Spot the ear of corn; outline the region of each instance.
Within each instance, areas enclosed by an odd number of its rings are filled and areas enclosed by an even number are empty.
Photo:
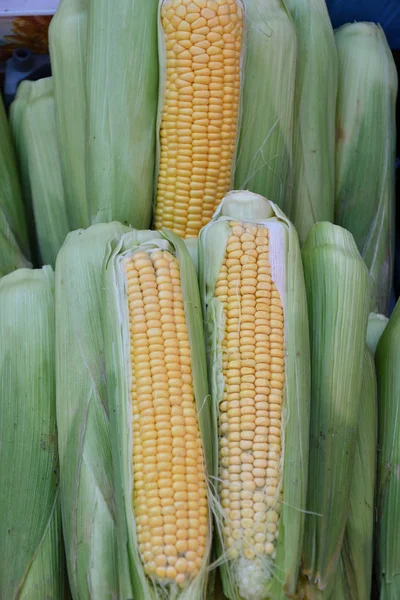
[[[400,437],[399,430],[400,388],[399,367],[400,345],[400,302],[398,302],[378,345],[375,357],[378,383],[378,420],[379,424],[378,441],[379,448],[378,459],[377,517],[378,517],[377,567],[380,583],[380,600],[394,600],[400,597],[400,498]]]
[[[69,229],[59,156],[59,148],[56,127],[52,77],[29,83],[30,89],[29,97],[21,113],[22,122],[21,143],[23,168],[27,168],[32,198],[38,244],[42,263],[54,266],[57,254],[64,241]]]
[[[396,129],[395,120],[395,106],[397,91],[397,74],[393,58],[382,29],[377,25],[369,23],[355,23],[343,27],[337,31],[336,38],[339,60],[339,81],[337,115],[336,189],[336,222],[351,232],[376,284],[376,308],[380,312],[387,315],[392,278],[394,257],[394,193]]]
[[[159,134],[157,188],[155,212],[155,225],[157,229],[167,227],[182,237],[197,236],[200,228],[210,220],[219,203],[232,184],[232,165],[235,149],[239,104],[244,11],[242,0],[195,0],[189,3],[184,0],[160,0],[159,30],[160,80]]]
[[[308,578],[311,589],[315,594],[329,587],[335,574],[347,520],[352,473],[355,455],[357,426],[361,402],[362,365],[369,308],[369,276],[352,237],[346,230],[328,223],[313,225],[302,251],[309,311],[312,375],[310,452],[310,461],[307,512],[303,553],[303,572]]]
[[[87,101],[86,142],[86,185],[89,208],[89,216],[92,222],[106,222],[113,220],[142,229],[150,226],[154,179],[158,83],[157,38],[157,14],[158,0],[148,0],[141,2],[122,0],[116,3],[108,0],[88,0],[88,27],[86,83]]]
[[[107,243],[113,238],[121,235],[128,230],[117,223],[94,225],[87,230],[70,233],[57,258],[56,279],[56,340],[57,362],[57,415],[59,442],[61,481],[61,496],[64,536],[71,589],[74,598],[106,600],[118,597],[115,519],[115,505],[112,476],[108,400],[106,391],[103,336],[101,324],[101,271]]]
[[[373,357],[375,356],[377,346],[389,320],[388,318],[383,315],[378,314],[374,313],[370,313],[368,322],[367,335],[367,345],[369,350]]]
[[[342,550],[342,559],[348,585],[348,592],[345,597],[351,600],[362,600],[371,598],[371,586],[373,566],[373,556],[374,542],[373,538],[375,507],[375,487],[377,436],[377,390],[374,360],[369,350],[365,348],[361,390],[361,398],[355,456],[351,481],[349,510]]]
[[[27,259],[30,255],[27,230],[21,192],[17,169],[16,158],[10,130],[2,99],[0,97],[0,277],[18,268],[30,266]]]
[[[28,165],[28,159],[25,147],[23,131],[23,117],[31,96],[32,88],[32,84],[28,79],[19,84],[14,100],[10,106],[9,117],[10,125],[16,150],[16,155],[22,192],[26,211],[30,218],[33,222],[33,213],[31,193]]]
[[[283,207],[286,197],[289,172],[292,166],[293,115],[297,53],[297,39],[294,25],[283,0],[245,0],[246,22],[246,47],[243,74],[243,94],[241,106],[241,122],[235,174],[235,189],[247,189],[262,195]]]
[[[165,231],[161,234],[150,232],[135,232],[126,235],[107,257],[105,275],[106,302],[104,309],[105,318],[107,379],[111,405],[114,462],[117,498],[118,554],[121,597],[142,600],[169,598],[196,600],[204,599],[208,573],[207,565],[211,546],[211,522],[207,500],[207,473],[212,474],[214,440],[210,420],[201,310],[194,266],[183,242],[176,236]]]
[[[0,349],[0,456],[0,508],[2,533],[0,537],[0,597],[9,600],[41,598],[66,599],[66,574],[64,560],[60,508],[55,398],[54,305],[54,276],[50,267],[39,270],[20,269],[0,280],[0,335],[3,342]]]
[[[218,428],[218,445],[216,456],[219,536],[217,549],[225,595],[232,600],[261,600],[295,594],[302,546],[308,463],[310,376],[307,311],[302,265],[297,235],[292,225],[278,208],[261,196],[248,192],[232,192],[224,198],[211,223],[202,230],[199,237],[199,268],[207,336],[207,347],[213,416]]]
[[[88,227],[90,223],[89,211],[86,195],[85,166],[85,140],[86,106],[85,80],[86,68],[87,14],[88,0],[61,0],[55,15],[51,21],[49,29],[49,41],[55,102],[60,157],[67,208],[67,212],[71,230]],[[98,97],[100,102],[104,99],[104,94]]]
[[[336,47],[332,27],[325,0],[286,0],[286,5],[294,21],[298,35],[298,60],[296,84],[294,128],[294,151],[292,185],[287,197],[286,211],[297,229],[301,244],[305,241],[308,232],[314,223],[322,221],[334,221],[335,122],[338,64]]]

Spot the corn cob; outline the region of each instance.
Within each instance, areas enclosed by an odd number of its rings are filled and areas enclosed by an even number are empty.
[[[384,332],[379,342],[375,356],[378,385],[378,421],[379,425],[378,440],[378,466],[377,511],[378,524],[377,531],[377,569],[379,577],[381,600],[397,600],[400,596],[400,516],[399,512],[400,482],[399,471],[400,458],[399,413],[400,389],[399,381],[400,331],[400,303],[399,300]]]
[[[10,600],[26,600],[52,598],[62,600],[67,597],[60,508],[55,399],[54,325],[54,276],[50,267],[39,270],[20,269],[0,280],[0,337],[2,341],[0,352],[0,453],[1,457],[0,470],[0,598]]]
[[[166,226],[182,237],[196,236],[202,226],[209,221],[222,198],[231,187],[232,179],[232,163],[235,150],[240,88],[240,74],[243,31],[243,6],[241,0],[195,0],[189,3],[185,0],[160,0],[159,42],[161,70],[160,74],[159,157],[155,219],[156,230]]]
[[[28,259],[30,255],[27,230],[15,154],[13,143],[2,99],[0,96],[0,277],[20,267],[29,267]]]
[[[371,596],[371,587],[373,564],[373,550],[374,546],[373,537],[374,522],[376,458],[377,444],[377,390],[375,368],[373,358],[369,350],[365,348],[361,390],[361,401],[357,437],[355,457],[353,468],[349,502],[349,514],[341,553],[347,582],[347,593],[345,597],[351,600],[368,600]]]
[[[85,166],[85,134],[86,112],[85,77],[86,65],[87,17],[88,0],[61,0],[55,15],[50,24],[49,31],[49,42],[52,70],[60,159],[64,185],[68,217],[71,230],[88,227],[90,225],[89,210],[86,193]]]
[[[41,261],[44,264],[49,264],[54,267],[57,254],[64,241],[69,229],[59,155],[59,148],[56,128],[52,77],[27,83],[30,88],[28,101],[21,113],[22,123],[21,144],[23,148],[23,155],[22,160],[26,160],[33,205],[37,237]]]
[[[29,178],[28,161],[24,140],[23,129],[23,117],[31,96],[32,88],[32,83],[26,79],[19,84],[14,100],[10,107],[9,116],[10,126],[15,146],[22,193],[26,211],[32,221],[33,219],[33,212],[31,194],[31,190]]]
[[[338,64],[336,47],[332,27],[325,0],[286,0],[286,5],[293,18],[297,30],[299,43],[295,101],[294,132],[294,152],[292,186],[285,205],[287,213],[296,227],[301,243],[305,241],[308,232],[314,223],[321,221],[333,222],[334,218],[335,123]]]
[[[302,252],[309,310],[312,375],[310,457],[308,499],[303,552],[303,571],[309,582],[309,598],[318,598],[320,591],[330,588],[335,576],[348,514],[352,471],[355,457],[357,425],[361,402],[362,366],[369,308],[369,278],[368,273],[350,233],[339,227],[326,223],[321,223],[313,226],[308,236]]]
[[[286,199],[288,177],[293,163],[293,121],[297,52],[297,40],[295,28],[285,4],[282,0],[245,0],[246,22],[246,47],[243,74],[243,96],[241,106],[241,123],[235,171],[235,189],[247,189],[262,195],[283,207]]]
[[[107,244],[113,237],[121,235],[128,230],[117,223],[94,225],[87,230],[70,233],[58,255],[56,269],[56,336],[57,368],[57,414],[59,441],[63,526],[69,576],[73,598],[81,600],[113,600],[118,597],[118,587],[116,551],[115,504],[113,486],[109,423],[109,412],[104,373],[104,345],[101,324],[101,280],[102,266]]]
[[[199,270],[206,325],[213,414],[218,424],[218,447],[216,457],[219,535],[218,552],[225,595],[232,600],[261,600],[295,594],[302,545],[308,462],[309,390],[309,362],[308,325],[303,274],[297,235],[293,227],[280,210],[261,196],[248,192],[232,192],[224,198],[211,223],[202,230],[199,237]]]
[[[89,217],[92,222],[107,222],[113,220],[142,229],[149,226],[151,218],[154,178],[158,89],[157,36],[157,12],[158,0],[147,0],[143,1],[121,0],[117,3],[106,0],[88,0],[88,26],[86,82],[87,102],[86,141],[86,187],[89,206]]]
[[[194,267],[183,242],[174,233],[134,232],[123,237],[106,259],[105,284],[106,291],[105,318],[107,376],[111,406],[114,463],[117,499],[118,550],[120,593],[122,598],[160,599],[165,597],[192,600],[204,598],[208,573],[207,566],[211,543],[211,523],[207,501],[207,473],[212,473],[213,437],[210,425],[201,311]]]
[[[395,142],[395,107],[397,91],[397,74],[393,58],[382,29],[377,25],[369,23],[356,23],[340,28],[336,34],[339,62],[339,82],[337,116],[336,189],[336,222],[351,232],[376,284],[376,309],[383,314],[387,314],[393,273],[394,253],[394,216]]]

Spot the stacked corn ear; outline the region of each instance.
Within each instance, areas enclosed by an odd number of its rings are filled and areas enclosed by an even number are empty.
[[[232,600],[255,600],[278,599],[295,595],[302,547],[307,487],[310,381],[308,324],[305,288],[297,232],[277,206],[257,194],[235,191],[225,197],[210,224],[203,228],[199,237],[199,269],[207,336],[207,348],[213,417],[218,433],[218,444],[215,457],[218,535],[217,551],[225,596]]]
[[[0,96],[0,277],[9,273],[17,268],[30,266],[28,260],[30,254],[27,229],[15,153],[12,137],[2,99]]]
[[[118,585],[116,551],[115,504],[113,486],[109,422],[109,411],[105,380],[104,347],[101,320],[102,265],[107,244],[112,238],[122,235],[127,229],[117,223],[92,225],[88,230],[70,233],[58,255],[56,269],[56,339],[57,383],[57,414],[61,480],[61,498],[64,534],[69,576],[73,598],[86,599],[110,600],[118,597]]]
[[[155,229],[166,227],[182,237],[196,236],[202,226],[209,222],[219,203],[232,186],[233,180],[232,169],[236,145],[239,109],[244,17],[242,0],[173,0],[160,0],[159,17],[160,97],[158,122],[157,185],[155,212]]]
[[[22,120],[21,145],[21,162],[27,170],[32,198],[33,210],[35,219],[36,233],[41,261],[44,264],[49,264],[54,267],[58,252],[69,232],[69,228],[61,170],[55,116],[52,77],[27,83],[30,88],[29,96],[19,115]]]
[[[0,547],[0,597],[9,600],[30,600],[36,598],[66,599],[66,571],[64,561],[60,505],[55,398],[55,371],[54,274],[49,266],[39,270],[20,269],[2,278],[0,282],[0,393],[0,516],[1,524]]]
[[[385,315],[388,311],[394,260],[395,147],[396,143],[395,106],[398,85],[396,67],[384,34],[380,26],[369,23],[355,23],[341,28],[335,33],[339,59],[339,78],[337,116],[336,185],[336,222],[351,232],[376,284],[376,309]]]
[[[400,597],[400,552],[399,548],[400,540],[400,466],[399,406],[400,398],[399,371],[400,341],[400,302],[398,302],[378,345],[375,357],[378,383],[378,415],[379,419],[378,442],[379,447],[378,458],[377,516],[378,520],[377,561],[377,569],[379,577],[381,600],[394,600]]]
[[[234,182],[235,189],[245,189],[262,195],[283,207],[286,199],[288,178],[293,162],[293,124],[297,55],[297,38],[294,25],[283,0],[245,0],[246,26],[246,46],[243,71],[243,93],[241,107],[241,121]]]
[[[109,392],[112,433],[113,460],[116,484],[120,597],[141,600],[160,600],[166,598],[185,600],[205,599],[212,526],[208,496],[208,475],[212,475],[214,434],[211,426],[201,308],[195,269],[183,242],[173,233],[141,232],[129,233],[110,250],[106,260],[105,281],[106,301],[104,307],[107,380]]]
[[[322,221],[334,222],[335,123],[338,67],[336,46],[332,27],[325,0],[286,0],[286,5],[293,18],[298,34],[298,59],[295,101],[293,169],[291,190],[288,194],[285,209],[295,226],[302,244],[305,240],[307,235],[313,224]]]
[[[364,358],[361,391],[361,398],[355,456],[351,482],[349,510],[342,550],[343,567],[346,574],[347,587],[348,591],[345,597],[351,600],[368,600],[371,596],[371,588],[373,567],[375,499],[376,458],[377,446],[377,387],[374,361],[370,351],[366,348],[364,352]]]
[[[369,275],[351,234],[345,230],[329,223],[320,223],[312,227],[302,251],[309,312],[312,374],[310,449],[310,461],[307,511],[303,555],[303,573],[308,581],[310,598],[318,598],[320,591],[329,590],[334,580],[347,520],[352,475],[356,449],[357,428],[361,403],[361,391],[363,360],[369,309]]]
[[[108,222],[113,220],[142,229],[150,226],[154,181],[158,87],[157,34],[157,14],[158,0],[148,0],[141,2],[122,0],[116,3],[108,0],[88,0],[87,60],[86,79],[87,118],[86,123],[86,187],[90,222]]]
[[[367,336],[367,345],[369,350],[373,357],[375,357],[377,346],[382,335],[388,323],[389,319],[383,315],[378,314],[374,313],[370,313],[368,321]]]
[[[87,14],[88,0],[61,0],[55,15],[50,24],[49,31],[49,41],[55,102],[60,159],[67,206],[67,212],[71,231],[90,226],[89,208],[87,202],[85,172],[85,147],[86,91],[85,86],[86,64]],[[104,93],[98,97],[103,100]]]
[[[31,96],[32,88],[32,83],[26,79],[19,84],[14,100],[11,105],[9,113],[9,120],[15,146],[19,174],[22,193],[29,227],[34,220],[33,213],[31,190],[29,177],[28,160],[24,139],[23,128],[23,117]],[[32,232],[29,231],[32,240]]]

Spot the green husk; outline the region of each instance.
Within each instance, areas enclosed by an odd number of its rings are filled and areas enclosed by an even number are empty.
[[[23,155],[26,159],[30,185],[39,251],[42,264],[49,264],[54,267],[58,251],[62,245],[69,231],[64,192],[59,156],[59,148],[56,127],[52,77],[29,83],[31,93],[22,113],[22,137],[21,144],[24,148]],[[24,157],[23,162],[25,168]]]
[[[309,346],[307,308],[302,265],[297,234],[293,226],[278,207],[261,196],[247,192],[232,192],[224,198],[210,223],[201,230],[199,238],[199,257],[200,285],[207,338],[207,349],[214,427],[217,431],[218,406],[223,396],[221,333],[223,316],[221,302],[214,297],[215,286],[225,252],[230,220],[251,222],[267,226],[271,233],[270,245],[280,289],[285,314],[286,372],[284,401],[285,423],[283,433],[287,442],[283,448],[283,497],[275,559],[257,558],[256,566],[248,559],[245,566],[246,580],[239,577],[237,564],[227,559],[222,536],[218,536],[216,552],[221,562],[220,571],[225,595],[232,600],[264,600],[268,598],[279,599],[295,595],[302,547],[306,504],[308,463],[310,380]],[[218,473],[218,449],[216,449],[214,470]]]
[[[378,444],[379,448],[378,457],[377,516],[378,521],[377,534],[377,570],[380,582],[380,600],[397,600],[400,596],[400,444],[399,421],[400,397],[400,370],[399,366],[400,346],[400,301],[398,301],[387,326],[379,342],[375,357],[378,385]]]
[[[120,597],[138,600],[160,600],[166,598],[184,600],[200,600],[205,597],[208,575],[208,562],[211,549],[211,525],[209,535],[209,543],[200,572],[187,588],[181,590],[172,585],[162,589],[145,575],[138,547],[135,518],[132,506],[132,414],[130,389],[131,371],[130,338],[126,277],[123,267],[124,259],[136,251],[158,249],[169,249],[180,261],[181,279],[192,360],[192,370],[195,400],[198,411],[199,424],[205,451],[205,465],[208,475],[213,475],[213,456],[214,434],[211,425],[208,398],[207,375],[200,300],[195,270],[193,263],[183,241],[164,229],[162,233],[147,231],[134,231],[124,236],[119,243],[110,246],[105,265],[105,300],[104,307],[107,384],[110,399],[113,459],[117,504],[118,550]]]
[[[242,80],[241,120],[235,170],[234,189],[245,189],[262,195],[283,207],[286,200],[288,176],[292,166],[293,120],[297,53],[297,38],[294,25],[283,0],[245,0],[246,29],[245,36],[245,53]]]
[[[369,350],[365,348],[361,392],[361,400],[355,457],[351,482],[349,512],[342,549],[342,559],[348,583],[348,593],[346,597],[350,600],[368,600],[371,596],[372,571],[373,569],[375,490],[377,440],[377,387],[374,360]]]
[[[368,321],[367,336],[367,345],[369,350],[373,357],[375,357],[377,346],[382,335],[389,321],[389,319],[383,315],[378,314],[374,313],[370,313]]]
[[[30,254],[26,222],[18,173],[14,146],[2,99],[0,96],[0,277],[9,273],[18,268],[30,266],[28,260]]]
[[[292,184],[285,208],[297,231],[301,242],[303,244],[312,225],[319,221],[334,221],[335,117],[337,92],[338,64],[334,35],[325,0],[286,0],[286,5],[294,21],[298,36],[298,62],[296,83],[294,129],[294,150]]]
[[[20,269],[0,280],[0,336],[3,341],[0,351],[0,512],[1,518],[0,553],[0,597],[5,600],[28,600],[43,598],[65,599],[67,583],[61,527],[55,398],[54,297],[54,275],[50,266],[40,270]]]
[[[395,158],[396,136],[395,110],[397,90],[397,73],[393,57],[381,27],[371,23],[355,23],[341,27],[335,34],[339,59],[339,80],[337,114],[336,188],[335,221],[351,232],[376,284],[376,310],[384,315],[388,312],[394,260],[394,248]]]
[[[89,216],[93,223],[114,220],[142,230],[150,225],[153,197],[158,93],[157,0],[147,0],[143,2],[121,0],[117,3],[106,0],[88,0],[88,31],[86,85],[87,97],[86,146],[86,187],[89,206]]]
[[[102,266],[107,244],[111,239],[118,238],[128,230],[117,223],[95,225],[88,229],[70,233],[58,255],[56,269],[56,351],[57,373],[57,419],[58,423],[61,481],[61,498],[64,534],[69,576],[73,599],[114,600],[119,597],[116,552],[115,506],[110,440],[108,400],[106,390],[104,358],[104,345],[101,320]]]
[[[196,270],[196,273],[198,273],[198,238],[196,237],[189,237],[184,240],[184,242],[186,247],[191,257]]]
[[[60,159],[67,207],[67,212],[71,230],[88,227],[90,223],[89,209],[86,194],[85,163],[86,91],[85,87],[86,69],[87,13],[88,0],[61,0],[49,28],[49,43],[52,69]],[[99,99],[103,99],[103,94]]]
[[[348,515],[351,478],[355,457],[358,419],[361,402],[362,369],[369,307],[369,278],[367,269],[360,256],[351,234],[338,226],[323,222],[312,227],[302,251],[309,311],[312,375],[310,454],[309,486],[303,555],[303,574],[308,578],[310,598],[317,598],[321,590],[329,589],[334,580]]]

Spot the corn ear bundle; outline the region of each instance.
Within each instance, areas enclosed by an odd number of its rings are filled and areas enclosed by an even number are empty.
[[[396,142],[395,106],[398,86],[396,67],[384,34],[380,26],[370,23],[355,23],[341,27],[335,34],[339,60],[339,79],[337,113],[336,190],[336,222],[351,232],[376,284],[376,309],[383,314],[387,314],[393,273],[394,255],[395,150]]]
[[[2,98],[0,98],[0,222],[0,277],[18,268],[30,266],[28,260],[30,254],[27,229],[17,168],[15,152],[12,137],[4,107]]]
[[[210,224],[203,228],[199,237],[199,262],[201,293],[203,298],[213,416],[219,436],[215,459],[218,530],[217,552],[225,595],[232,600],[263,600],[295,595],[302,548],[307,485],[310,382],[307,306],[298,238],[294,228],[278,207],[257,194],[234,191],[225,197]]]
[[[33,82],[29,82],[30,90],[29,98],[21,115],[23,120],[22,127],[22,143],[24,147],[23,153],[26,157],[36,228],[37,239],[42,263],[49,264],[54,267],[58,252],[69,232],[69,228],[59,155],[59,147],[56,126],[52,77]]]
[[[400,302],[397,302],[395,309],[379,342],[375,357],[378,385],[378,420],[379,424],[378,437],[379,450],[378,457],[377,517],[378,521],[377,556],[377,568],[379,579],[381,600],[394,600],[400,597],[400,532],[399,528],[400,522],[399,506],[400,488],[399,466],[400,462],[400,438],[398,424],[400,394],[399,375],[400,339]]]
[[[20,269],[0,279],[0,385],[0,506],[1,522],[0,549],[0,597],[9,600],[40,598],[66,599],[66,575],[61,527],[55,400],[54,303],[54,275],[50,266],[39,270]]]
[[[377,387],[374,361],[370,351],[366,348],[364,352],[364,358],[361,391],[361,399],[356,446],[349,501],[349,512],[341,554],[346,578],[348,591],[345,597],[351,600],[361,600],[370,598],[373,566],[375,499],[376,458],[377,450]]]
[[[127,229],[116,223],[95,225],[84,231],[78,231],[70,233],[59,253],[56,266],[56,341],[57,383],[57,415],[59,442],[61,482],[61,499],[64,535],[69,576],[73,598],[86,599],[112,600],[118,597],[118,586],[116,550],[115,503],[114,497],[110,440],[108,399],[106,391],[104,357],[104,345],[101,321],[102,266],[107,244],[112,238],[121,236]]]
[[[107,379],[110,400],[117,507],[119,579],[121,597],[142,600],[173,598],[196,600],[204,597],[208,575],[207,567],[211,546],[211,521],[207,499],[207,474],[212,474],[213,458],[213,434],[210,419],[201,309],[195,270],[183,241],[173,234],[166,232],[132,231],[111,247],[106,260],[105,277],[106,302],[104,307]]]
[[[333,31],[325,0],[286,0],[286,5],[294,21],[298,36],[298,62],[296,84],[294,126],[294,140],[292,185],[284,208],[297,229],[301,244],[305,241],[307,235],[313,224],[322,221],[334,222],[335,136],[335,122],[338,70],[338,59]]]
[[[85,81],[86,71],[87,15],[88,5],[88,0],[61,0],[49,28],[49,42],[54,90],[55,105],[61,167],[66,200],[67,212],[71,230],[88,227],[90,223],[89,210],[86,193],[85,164],[86,87]]]
[[[232,169],[237,137],[243,40],[244,14],[242,0],[196,0],[192,2],[182,1],[160,0],[159,17],[160,98],[158,122],[159,135],[157,151],[157,191],[155,209],[155,229],[167,227],[183,238],[197,235],[202,226],[209,222],[219,203],[233,185]]]
[[[154,179],[158,85],[157,38],[157,14],[158,0],[147,0],[143,2],[124,0],[114,3],[107,0],[88,0],[88,23],[86,89],[87,110],[86,131],[86,186],[90,220],[94,223],[114,220],[141,229],[148,227],[151,219]]]
[[[282,0],[245,0],[246,26],[246,47],[242,80],[241,122],[235,170],[234,189],[247,189],[262,195],[276,203],[282,208],[286,200],[288,176],[293,164],[293,124],[297,55],[297,38],[295,28],[285,4]]]
[[[367,346],[369,350],[373,357],[375,357],[376,350],[380,339],[389,321],[387,317],[383,315],[374,313],[370,313],[368,321],[367,336]]]
[[[302,251],[309,312],[312,374],[309,487],[303,553],[303,573],[308,578],[311,597],[318,597],[319,592],[329,588],[335,575],[347,520],[352,473],[355,455],[357,426],[361,402],[362,367],[369,309],[369,278],[367,269],[349,232],[337,226],[327,223],[320,223],[312,227]]]

